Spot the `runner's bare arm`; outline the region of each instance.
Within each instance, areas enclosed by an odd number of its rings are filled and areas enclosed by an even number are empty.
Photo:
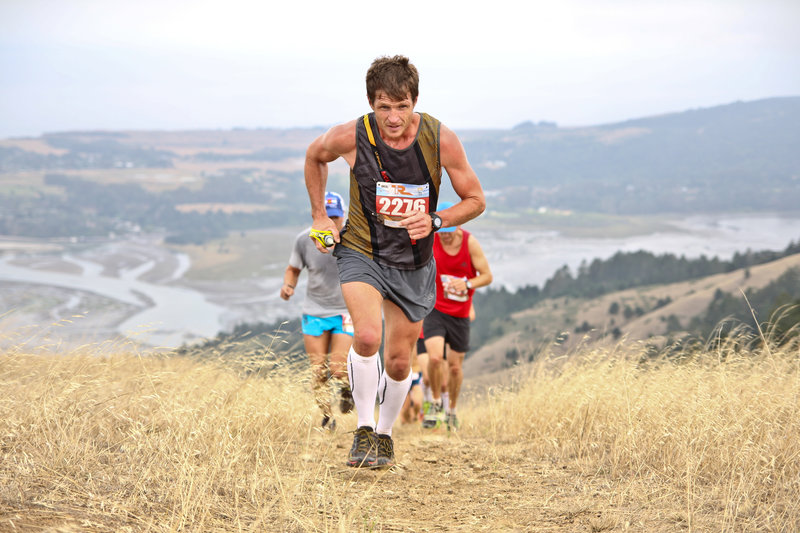
[[[328,173],[328,163],[334,161],[340,157],[344,158],[351,167],[354,163],[356,148],[355,120],[334,127],[313,141],[307,150],[304,169],[305,181],[311,206],[312,222],[313,229],[332,232],[335,242],[339,242],[339,233],[333,222],[327,215],[324,202]],[[319,243],[315,242],[317,249],[325,254],[329,251]]]
[[[485,209],[485,199],[481,184],[475,172],[469,163],[463,147],[455,133],[444,125],[441,125],[441,142],[440,147],[442,165],[449,175],[454,191],[462,200],[450,208],[438,213],[441,217],[443,222],[443,227],[449,227],[463,224],[479,216]]]
[[[478,273],[478,275],[468,280],[459,278],[455,278],[451,280],[451,286],[453,291],[457,293],[462,293],[468,290],[466,283],[468,281],[473,289],[489,285],[492,282],[493,278],[488,262],[482,249],[477,239],[471,234],[467,243],[471,262],[473,266]]]
[[[493,281],[493,276],[487,259],[477,239],[474,235],[470,235],[468,243],[468,247],[472,264],[479,275],[469,280],[473,288],[477,288],[489,285]]]
[[[453,188],[462,200],[450,208],[437,213],[442,217],[443,227],[448,227],[462,224],[480,215],[485,210],[485,199],[481,185],[474,171],[468,161],[462,145],[455,133],[445,126],[441,125],[440,147],[442,164],[450,177]],[[401,224],[408,230],[411,239],[421,239],[429,235],[432,230],[430,214],[415,211],[406,214]]]
[[[281,298],[288,301],[294,294],[301,270],[289,265],[288,265],[284,274],[284,282],[281,288],[280,293]]]

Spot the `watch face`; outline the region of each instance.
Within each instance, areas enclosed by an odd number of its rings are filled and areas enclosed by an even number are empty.
[[[436,214],[435,213],[431,215],[432,217],[432,224],[435,230],[436,229],[440,229],[441,227],[442,221],[440,217]]]

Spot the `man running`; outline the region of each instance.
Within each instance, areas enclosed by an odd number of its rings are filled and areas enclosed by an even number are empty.
[[[317,404],[322,412],[321,427],[334,430],[336,425],[331,408],[331,395],[329,379],[333,378],[340,388],[340,410],[344,413],[350,412],[354,406],[346,374],[346,357],[352,343],[353,327],[341,291],[335,257],[319,254],[309,236],[309,227],[297,235],[284,277],[284,282],[280,291],[280,297],[287,301],[293,296],[301,272],[304,268],[308,269],[306,296],[302,308],[302,327],[304,346],[312,366],[312,386]],[[344,222],[344,202],[342,196],[334,192],[327,192],[325,196],[325,212],[337,229],[341,229]]]
[[[425,344],[429,360],[428,372],[433,399],[431,408],[423,420],[423,428],[437,428],[446,422],[448,430],[456,431],[459,424],[456,412],[456,407],[463,378],[462,366],[465,354],[469,347],[470,317],[473,311],[472,300],[474,289],[491,284],[492,276],[488,262],[477,239],[458,225],[441,229],[435,236],[433,250],[437,269],[436,290],[437,294],[435,308],[424,320]],[[442,362],[446,342],[448,346],[446,364],[448,370],[447,385],[449,405],[443,405],[442,394],[442,384],[445,379]],[[453,204],[442,202],[440,208],[445,209]]]
[[[395,462],[392,428],[408,391],[411,378],[411,350],[419,335],[422,319],[433,309],[435,295],[435,268],[432,251],[433,231],[461,224],[478,216],[485,208],[484,192],[456,134],[430,115],[416,112],[419,80],[417,69],[403,56],[377,58],[368,69],[366,80],[368,103],[373,112],[330,129],[311,144],[306,152],[305,175],[315,230],[330,230],[338,244],[335,249],[344,298],[355,325],[354,343],[348,355],[348,372],[359,422],[347,461],[350,466],[391,467]],[[325,212],[323,199],[329,163],[341,157],[350,167],[350,201],[348,224],[341,233]],[[437,209],[443,168],[461,201],[447,210]],[[385,323],[384,367],[378,352],[382,339],[382,315]],[[379,393],[380,407],[376,424],[374,404]],[[327,249],[317,241],[317,249],[326,254]]]

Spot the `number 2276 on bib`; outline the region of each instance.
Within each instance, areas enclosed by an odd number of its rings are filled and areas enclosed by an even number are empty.
[[[398,222],[404,214],[414,211],[428,212],[429,200],[429,184],[417,185],[411,184],[376,182],[376,210],[386,226],[393,227],[401,227]]]

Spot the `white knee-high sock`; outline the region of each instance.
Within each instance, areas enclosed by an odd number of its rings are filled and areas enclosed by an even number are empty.
[[[365,357],[358,354],[351,347],[348,356],[348,375],[352,394],[358,418],[358,427],[367,426],[375,429],[375,404],[382,367],[380,357],[378,353],[370,357]]]
[[[410,370],[407,377],[400,381],[396,381],[387,375],[384,370],[381,382],[381,386],[385,388],[379,392],[382,393],[383,400],[379,408],[378,424],[376,430],[377,433],[383,434],[391,436],[392,431],[392,427],[400,412],[410,387],[412,376]]]

